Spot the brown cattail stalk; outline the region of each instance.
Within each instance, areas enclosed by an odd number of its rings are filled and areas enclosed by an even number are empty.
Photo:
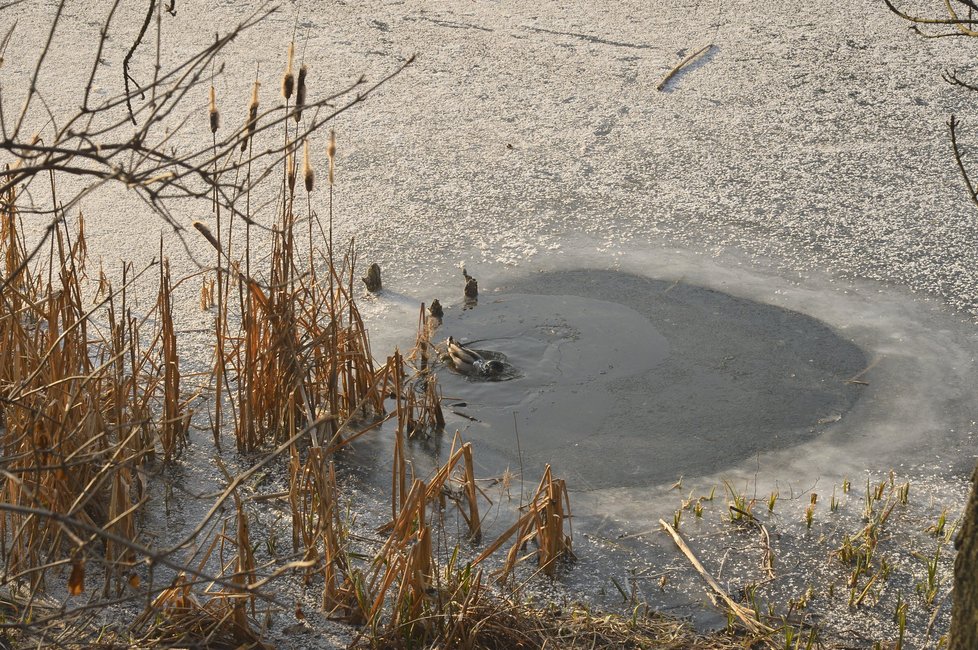
[[[220,123],[219,113],[216,104],[216,97],[214,85],[211,85],[210,90],[209,115],[211,133],[215,133],[218,130]]]
[[[291,98],[293,92],[295,79],[293,73],[294,47],[294,41],[289,44],[287,59],[287,64],[282,83],[282,91],[283,97],[287,100]]]
[[[300,122],[303,109],[306,97],[306,86],[305,82],[307,73],[307,67],[304,63],[300,68],[298,75],[296,95],[296,100],[295,119],[296,123]]]
[[[331,187],[334,183],[334,162],[336,147],[335,131],[330,129],[329,140],[327,147],[328,165],[328,182]]]
[[[293,152],[290,150],[287,154],[286,164],[287,168],[287,177],[289,192],[293,194],[296,180],[296,169]]]
[[[246,135],[242,142],[241,151],[244,152],[247,148],[249,142],[256,130],[259,104],[259,94],[260,82],[256,80],[253,86],[252,96],[249,108],[249,115],[246,127]]]
[[[303,172],[305,187],[307,192],[311,192],[314,185],[314,174],[313,169],[310,163],[310,158],[308,140],[304,140]]]
[[[207,226],[201,222],[195,220],[192,225],[196,229],[200,232],[215,249],[220,253],[221,249],[216,239]]]

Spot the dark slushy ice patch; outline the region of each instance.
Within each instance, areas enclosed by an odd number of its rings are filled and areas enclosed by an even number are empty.
[[[841,419],[859,396],[860,385],[846,382],[868,365],[863,352],[815,318],[703,288],[617,272],[584,270],[541,273],[509,284],[470,311],[450,310],[438,335],[440,339],[451,335],[481,349],[502,353],[521,375],[505,382],[470,381],[452,372],[438,372],[449,420],[445,440],[413,445],[417,471],[431,464],[424,454],[445,455],[452,429],[461,428],[463,439],[473,441],[483,476],[519,469],[516,427],[527,481],[534,482],[544,464],[550,462],[573,490],[656,484],[711,473],[750,458],[760,451],[786,447],[806,441]]]

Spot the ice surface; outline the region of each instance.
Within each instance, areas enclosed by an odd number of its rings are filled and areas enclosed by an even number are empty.
[[[460,261],[481,281],[485,315],[497,289],[528,282],[536,271],[615,270],[666,283],[682,282],[813,317],[863,351],[871,368],[852,409],[811,409],[821,434],[789,448],[749,449],[698,482],[758,475],[765,485],[827,483],[848,472],[907,465],[939,477],[964,476],[974,464],[976,334],[972,317],[978,313],[978,228],[947,143],[945,121],[951,112],[963,119],[962,140],[972,141],[973,95],[940,82],[941,70],[954,69],[965,78],[976,71],[973,39],[920,39],[875,0],[845,3],[671,2],[473,3],[369,2],[284,4],[268,21],[233,42],[215,82],[224,124],[233,129],[243,123],[251,79],[260,67],[263,107],[278,102],[278,76],[298,17],[297,50],[310,66],[310,94],[320,97],[364,75],[376,80],[417,51],[417,63],[361,105],[337,117],[338,165],[334,200],[339,237],[356,234],[362,261],[382,264],[387,291],[362,303],[377,356],[410,342],[418,304],[438,297],[448,306],[461,302]],[[188,249],[129,192],[116,187],[85,198],[90,252],[113,274],[120,256],[142,263],[154,257],[160,230],[176,277],[197,271],[211,253],[201,237],[184,232]],[[110,3],[68,3],[38,86],[58,125],[77,108],[92,56],[91,48]],[[577,491],[574,498],[583,533],[599,537],[604,530],[641,530],[675,504],[663,485]],[[56,3],[40,0],[13,5],[0,14],[5,27],[18,21],[2,67],[5,116],[18,109]],[[210,42],[259,3],[182,1],[162,22],[164,68]],[[92,94],[99,99],[122,91],[121,62],[141,23],[143,7],[121,4]],[[211,352],[206,334],[212,316],[197,309],[196,285],[189,281],[175,292],[185,360],[192,371],[206,369]],[[188,96],[187,123],[171,142],[182,147],[207,143],[206,84]],[[611,301],[625,341],[657,335],[634,317],[633,296]],[[685,54],[712,41],[711,55],[676,78],[662,94],[654,87]],[[151,79],[155,47],[147,40],[134,58],[134,77]],[[187,205],[176,211],[183,226],[211,217],[208,205]],[[155,287],[151,281],[134,291],[134,304],[151,308]],[[39,108],[26,120],[30,129],[47,129],[48,113]],[[315,163],[324,168],[324,133],[312,141]],[[264,223],[274,218],[266,195],[255,200]],[[28,198],[45,208],[47,191],[34,186]],[[316,192],[311,206],[323,215],[326,193]],[[573,398],[552,389],[547,395],[573,404]],[[520,429],[532,441],[529,420]],[[464,335],[485,338],[475,327]],[[46,221],[29,222],[39,233]]]

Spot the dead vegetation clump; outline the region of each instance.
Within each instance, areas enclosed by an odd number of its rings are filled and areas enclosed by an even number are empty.
[[[128,544],[136,541],[136,516],[145,503],[140,468],[160,450],[165,461],[173,459],[189,421],[180,398],[180,381],[174,349],[167,266],[163,264],[156,315],[161,327],[147,347],[140,334],[147,319],[134,317],[128,303],[128,285],[140,275],[126,266],[121,290],[105,284],[105,293],[91,309],[84,304],[85,245],[83,219],[72,236],[62,221],[51,242],[47,278],[29,268],[12,189],[0,209],[0,253],[6,261],[9,280],[0,300],[0,400],[0,441],[3,447],[3,482],[0,488],[0,546],[7,574],[41,589],[49,570],[64,565],[70,555],[75,581],[68,585],[74,591],[83,580],[84,560],[96,546],[101,551],[106,596],[113,580],[121,590],[134,559]],[[103,537],[73,529],[53,516],[77,521],[88,528],[109,533]],[[104,308],[104,321],[96,320],[97,309]],[[161,404],[161,418],[153,414]]]
[[[484,588],[472,589],[472,574],[460,573],[455,586],[457,597],[451,601],[455,606],[429,619],[428,626],[436,631],[423,647],[462,648],[476,650],[494,650],[552,648],[589,650],[606,649],[707,650],[739,650],[745,647],[744,640],[734,632],[722,632],[705,635],[698,634],[687,623],[642,609],[629,616],[590,611],[586,606],[575,604],[565,607],[535,605]],[[417,640],[404,635],[401,630],[391,629],[358,639],[353,647],[396,650],[418,647]]]

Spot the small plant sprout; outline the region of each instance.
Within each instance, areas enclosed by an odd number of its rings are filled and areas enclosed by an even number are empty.
[[[944,542],[948,543],[952,542],[956,532],[963,519],[963,515],[955,520],[950,526],[946,528],[944,536]]]
[[[863,514],[864,519],[867,521],[871,520],[874,512],[873,508],[874,498],[874,493],[871,488],[869,479],[867,477],[865,496],[865,504]]]
[[[679,530],[682,517],[683,509],[679,509],[674,512],[673,523],[673,527],[677,530]]]
[[[842,490],[844,494],[848,494],[849,490],[850,490],[851,484],[848,478],[844,478],[842,482]]]
[[[702,518],[703,513],[703,509],[702,500],[698,499],[695,504],[693,510],[696,517]]]
[[[884,480],[877,485],[875,489],[875,500],[879,501],[882,500],[885,493],[887,482]]]
[[[779,493],[776,489],[770,493],[768,499],[767,504],[769,512],[773,512],[774,508],[779,497]]]
[[[928,605],[933,605],[940,587],[938,573],[942,545],[938,544],[936,549],[934,555],[926,559],[925,563],[926,567],[926,583],[922,585],[918,585],[918,591],[922,596]]]
[[[746,518],[752,518],[751,510],[754,504],[754,500],[749,500],[745,494],[738,493],[728,481],[724,480],[724,486],[729,496],[728,508],[729,508],[731,522],[736,522]]]
[[[805,513],[806,526],[809,530],[812,525],[816,506],[814,501],[807,506]]]
[[[898,628],[898,638],[896,643],[895,650],[903,650],[906,630],[906,623],[907,603],[901,602],[897,605],[895,617]]]
[[[907,505],[909,500],[908,498],[909,496],[910,482],[908,481],[900,486],[898,489],[898,498],[899,502],[903,505]]]
[[[836,496],[836,489],[833,485],[833,490],[830,501],[830,511],[834,513],[838,510],[839,502]]]
[[[927,528],[927,532],[935,537],[939,537],[943,535],[945,529],[947,517],[947,509],[943,508],[935,524],[933,524]]]

